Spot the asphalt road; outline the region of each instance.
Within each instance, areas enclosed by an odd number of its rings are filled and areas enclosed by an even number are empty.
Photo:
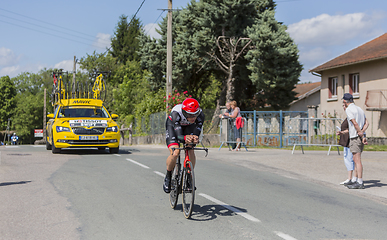
[[[295,177],[288,172],[261,165],[247,164],[247,155],[239,155],[210,148],[209,156],[204,159],[204,153],[197,153],[198,162],[195,169],[197,191],[195,205],[191,219],[185,219],[182,212],[180,199],[175,211],[169,207],[169,196],[162,191],[163,174],[165,173],[165,159],[168,153],[164,146],[137,146],[122,148],[118,154],[110,155],[108,151],[86,150],[65,150],[61,155],[54,155],[43,147],[29,146],[20,146],[16,148],[0,148],[0,239],[165,239],[317,239],[386,239],[387,206],[382,203],[339,190],[326,184]],[[262,157],[263,153],[250,153],[250,157]],[[271,155],[272,158],[285,156]]]

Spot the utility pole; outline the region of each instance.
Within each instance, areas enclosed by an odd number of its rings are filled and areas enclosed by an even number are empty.
[[[7,132],[8,140],[7,140],[9,144],[10,132],[9,134],[10,130],[10,122],[11,118],[8,118],[7,128]]]
[[[76,69],[76,65],[77,59],[76,61],[76,56],[74,56],[73,71],[73,82],[72,80],[73,84],[72,86],[75,86],[75,81]]]
[[[168,0],[168,13],[167,32],[167,62],[166,81],[166,99],[168,100],[168,95],[172,95],[172,0]],[[168,101],[167,102],[166,107],[168,107]]]

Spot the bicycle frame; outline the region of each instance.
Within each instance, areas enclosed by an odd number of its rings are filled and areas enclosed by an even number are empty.
[[[190,218],[194,204],[195,192],[195,183],[194,172],[192,164],[189,158],[189,153],[188,155],[189,150],[202,150],[206,151],[206,157],[208,154],[208,148],[196,148],[192,145],[190,146],[186,145],[181,148],[172,148],[172,151],[179,150],[184,150],[185,156],[182,169],[181,166],[180,153],[176,161],[176,164],[172,176],[172,190],[170,193],[170,203],[173,210],[176,206],[179,194],[182,194],[183,206],[183,212],[185,217]]]

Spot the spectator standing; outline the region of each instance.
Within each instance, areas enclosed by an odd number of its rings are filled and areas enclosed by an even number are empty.
[[[229,118],[229,115],[232,114],[233,108],[232,110],[230,102],[226,102],[226,112],[224,114],[220,114],[219,117],[220,118]]]
[[[242,121],[240,110],[241,109],[237,106],[237,102],[235,101],[231,101],[230,104],[232,109],[232,113],[228,114],[229,113],[225,113],[225,115],[231,118],[235,119],[233,126],[234,130],[234,139],[236,139],[237,145],[235,149],[232,151],[240,151],[241,143],[241,135],[242,127],[237,123]]]
[[[335,134],[340,135],[339,144],[340,145],[344,147],[343,152],[344,158],[344,162],[348,172],[348,178],[344,181],[339,184],[346,186],[348,186],[347,185],[357,181],[356,170],[355,172],[355,176],[353,176],[354,166],[353,155],[349,148],[349,129],[348,131],[349,126],[347,118],[345,118],[341,125],[341,126],[340,130]],[[343,106],[344,112],[346,109],[346,107],[344,103]]]
[[[354,104],[352,95],[348,93],[345,93],[342,99],[343,103],[346,107],[346,111],[349,128],[349,136],[350,140],[349,144],[350,150],[353,155],[353,159],[357,176],[357,181],[346,186],[350,189],[364,189],[364,185],[362,177],[363,177],[363,168],[361,160],[361,154],[363,150],[366,140],[365,135],[362,129],[365,125],[367,121],[363,110],[359,107]]]

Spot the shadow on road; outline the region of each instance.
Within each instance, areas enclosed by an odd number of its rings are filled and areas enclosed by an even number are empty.
[[[0,183],[0,186],[7,186],[11,185],[24,184],[32,182],[30,181],[21,181],[19,182],[6,182]]]
[[[105,155],[111,155],[111,153],[109,153],[109,149],[107,148],[103,150],[100,150],[96,148],[85,148],[87,149],[79,148],[80,149],[73,148],[69,148],[67,149],[61,149],[61,150],[60,154],[77,155]],[[126,149],[120,149],[118,153],[116,154],[124,155],[131,154],[134,152],[140,152],[138,151],[140,150],[124,148]]]
[[[366,180],[368,181],[364,181],[364,187],[367,188],[379,187],[383,187],[387,186],[387,184],[381,183],[380,180]]]
[[[233,216],[238,215],[233,211],[229,210],[219,205],[206,205],[202,206],[198,205],[195,204],[193,210],[190,220],[197,221],[208,221],[216,219],[219,216]],[[240,207],[230,206],[232,207],[239,210],[241,212],[247,212],[246,209],[238,208]],[[180,204],[176,206],[175,210],[178,210],[183,211],[182,209],[182,205]]]

